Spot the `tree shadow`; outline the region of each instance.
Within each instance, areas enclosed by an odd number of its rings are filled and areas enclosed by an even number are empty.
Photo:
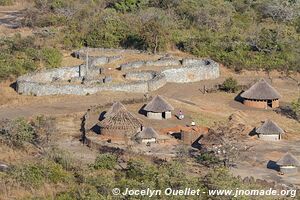
[[[143,109],[147,106],[146,105],[145,103],[140,109],[138,112],[138,113],[142,115],[147,116],[147,111]]]
[[[267,164],[267,168],[270,169],[277,171],[279,171],[279,167],[275,161],[269,160]]]
[[[121,46],[127,49],[132,49],[145,50],[146,45],[144,40],[138,35],[131,35],[127,36],[122,42],[121,40]]]
[[[108,112],[104,111],[101,113],[100,114],[98,120],[101,121],[104,119],[105,119],[105,114]]]
[[[248,135],[252,137],[253,136],[258,136],[257,131],[256,133],[256,128],[253,128],[249,133]]]
[[[276,113],[291,119],[299,120],[296,114],[292,109],[290,105],[283,105],[276,109],[275,110]]]
[[[238,94],[234,99],[234,100],[238,102],[243,103],[244,99],[245,98],[241,97],[241,95],[244,91],[243,90],[239,93]]]

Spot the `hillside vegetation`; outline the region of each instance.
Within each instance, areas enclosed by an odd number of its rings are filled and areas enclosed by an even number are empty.
[[[175,48],[188,52],[200,57],[210,57],[236,70],[247,69],[255,70],[262,69],[268,71],[275,69],[288,73],[292,71],[300,71],[300,45],[300,2],[296,0],[247,0],[243,1],[237,0],[171,0],[35,0],[33,6],[25,10],[25,17],[22,25],[33,28],[42,28],[42,33],[36,33],[35,37],[22,39],[10,38],[1,39],[1,57],[0,78],[3,79],[11,75],[18,75],[35,69],[39,67],[57,67],[60,63],[60,58],[57,52],[51,49],[75,49],[85,46],[111,48],[132,48],[150,51],[154,53]],[[33,47],[32,42],[49,49],[45,50]],[[23,48],[13,48],[19,46],[18,42],[26,46]]]

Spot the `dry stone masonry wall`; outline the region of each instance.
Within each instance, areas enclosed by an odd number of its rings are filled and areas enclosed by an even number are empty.
[[[83,95],[92,94],[103,91],[118,91],[144,93],[151,91],[154,91],[162,87],[168,82],[185,83],[218,78],[220,73],[219,70],[219,64],[212,60],[204,59],[198,59],[190,58],[181,60],[170,57],[163,57],[155,61],[136,61],[120,65],[121,71],[125,71],[124,77],[127,81],[123,83],[111,83],[111,77],[104,77],[103,80],[98,78],[104,68],[98,66],[100,65],[104,65],[115,61],[121,59],[123,53],[142,53],[134,50],[112,49],[92,49],[88,48],[89,52],[95,51],[95,52],[104,54],[108,53],[121,54],[116,56],[88,56],[88,60],[89,66],[87,75],[86,70],[87,68],[85,64],[71,67],[64,67],[32,73],[22,76],[17,79],[17,92],[21,94],[41,96],[46,95],[61,95],[68,94]],[[143,70],[133,71],[144,66],[162,67],[162,71],[141,71]],[[72,53],[76,57],[85,60],[87,56],[86,51],[88,49],[83,49]]]

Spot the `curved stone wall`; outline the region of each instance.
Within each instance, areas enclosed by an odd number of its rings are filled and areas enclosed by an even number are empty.
[[[166,76],[167,82],[183,83],[194,82],[203,80],[214,79],[218,78],[220,74],[219,68],[219,64],[212,60],[198,60],[198,62],[194,62],[193,64],[187,65],[180,68],[172,68],[164,70],[162,73]]]
[[[140,71],[136,72],[129,72],[125,74],[125,78],[128,80],[142,80],[147,81],[152,79],[158,74],[154,71]]]
[[[86,69],[85,65],[82,65],[70,67],[65,67],[37,72],[22,76],[17,79],[17,92],[26,95],[35,95],[39,96],[46,95],[59,95],[68,94],[83,95],[92,94],[103,91],[118,91],[144,93],[151,91],[154,91],[162,87],[168,82],[184,83],[210,79],[214,79],[219,77],[219,64],[211,60],[184,59],[181,61],[171,58],[158,59],[157,63],[163,64],[166,66],[163,71],[159,72],[153,71],[148,71],[128,72],[124,77],[132,82],[126,83],[110,83],[100,84],[99,81],[90,81],[89,85],[87,80],[85,84],[80,84],[86,74]],[[102,55],[101,57],[92,57],[96,63],[109,62],[109,58],[116,59],[120,58],[117,56],[110,57],[105,60]],[[100,70],[98,67],[90,66],[89,74],[99,74]],[[82,56],[81,51],[77,56]],[[177,64],[174,66],[168,66],[172,64]],[[181,62],[186,64],[182,66]]]
[[[164,86],[167,82],[166,76],[164,74],[160,73],[158,74],[156,74],[155,77],[147,82],[148,84],[148,91],[154,91]]]

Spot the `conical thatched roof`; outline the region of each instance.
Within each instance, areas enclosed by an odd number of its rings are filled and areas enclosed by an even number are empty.
[[[265,79],[262,79],[256,83],[247,90],[241,94],[242,97],[247,99],[266,100],[278,99],[282,97],[281,96]]]
[[[140,132],[136,135],[136,138],[141,139],[145,139],[158,138],[159,136],[159,135],[153,128],[149,127],[145,128]]]
[[[266,120],[261,127],[257,128],[256,131],[258,133],[267,135],[268,134],[281,134],[285,132],[276,124],[276,123],[271,120]]]
[[[99,123],[99,125],[100,127],[105,129],[120,130],[136,131],[137,130],[142,126],[142,121],[129,112],[124,106],[114,113],[115,114],[110,115]]]
[[[116,113],[119,109],[124,108],[126,107],[120,102],[115,102],[105,114],[104,116],[107,117],[112,115]]]
[[[281,159],[277,161],[277,165],[284,166],[300,166],[300,162],[295,157],[289,153],[286,153]]]
[[[144,110],[152,112],[162,113],[163,112],[174,110],[174,109],[162,96],[158,95],[156,96],[145,106]]]

